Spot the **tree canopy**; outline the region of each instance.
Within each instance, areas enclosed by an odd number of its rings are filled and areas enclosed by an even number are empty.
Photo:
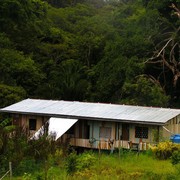
[[[180,5],[178,0],[128,1],[118,1],[114,0],[104,1],[100,0],[96,1],[92,0],[65,1],[49,0],[2,0],[0,8],[0,101],[0,108],[27,97],[36,98],[87,101],[113,103],[117,103],[152,106],[175,107],[180,108],[180,44],[179,40],[180,34]]]

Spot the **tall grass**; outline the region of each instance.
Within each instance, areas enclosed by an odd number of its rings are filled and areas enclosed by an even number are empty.
[[[116,154],[111,155],[103,154],[102,153],[100,157],[96,153],[96,163],[90,168],[82,172],[78,172],[74,175],[73,179],[76,179],[78,176],[78,179],[104,179],[102,180],[109,179],[178,179],[180,178],[180,174],[178,174],[178,171],[176,167],[171,164],[170,160],[158,160],[147,154],[143,154],[143,153],[138,154],[133,152],[122,152],[120,155]]]
[[[54,180],[92,180],[102,180],[100,179],[107,180],[111,180],[125,179],[123,180],[134,179],[142,180],[151,179],[158,180],[160,179],[165,180],[180,179],[180,165],[172,165],[171,160],[160,160],[156,159],[152,156],[147,153],[141,153],[139,154],[135,152],[127,151],[125,152],[121,151],[120,156],[118,153],[112,154],[103,153],[101,154],[95,153],[89,152],[91,153],[85,153],[80,155],[76,155],[77,160],[77,164],[76,170],[69,174],[67,172],[67,161],[63,159],[58,161],[60,163],[57,163],[57,157],[54,161],[56,163],[52,163],[52,157],[49,163],[48,167],[45,172],[45,166],[42,166],[40,171],[35,171],[32,173],[28,173],[28,172],[20,177],[14,178],[12,179],[32,180],[39,179],[39,180],[43,179]]]

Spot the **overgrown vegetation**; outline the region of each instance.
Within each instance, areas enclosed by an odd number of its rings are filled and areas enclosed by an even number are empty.
[[[111,0],[107,1],[101,0],[78,0],[74,1],[34,0],[1,0],[0,15],[0,107],[4,107],[27,97],[49,99],[56,99],[86,101],[119,103],[152,106],[175,107],[180,107],[179,102],[180,93],[179,44],[179,0],[123,1]]]
[[[167,159],[173,156],[174,162],[176,161],[175,158],[177,157],[178,159],[178,155],[179,153],[176,152],[180,152],[180,144],[176,144],[168,141],[166,142],[160,142],[157,146],[153,147],[151,147],[153,153],[154,153],[157,158],[162,159]],[[178,160],[177,158],[177,163],[178,161]]]
[[[77,155],[75,152],[73,152],[67,157],[66,162],[66,170],[68,175],[72,175],[78,172],[84,171],[85,169],[85,171],[95,164],[96,160],[95,154],[94,154],[91,152],[87,152],[82,154],[78,156]]]
[[[39,164],[32,160],[23,160],[15,171],[15,172],[21,168],[20,174],[14,175],[13,179],[46,179],[79,179],[141,179],[174,179],[179,179],[180,177],[179,164],[173,165],[170,160],[159,160],[154,158],[146,153],[140,153],[138,156],[136,152],[129,152],[121,151],[120,157],[118,154],[103,153],[100,155],[95,152],[86,152],[82,154],[78,155],[75,153],[70,154],[66,159],[62,158],[60,164],[56,164],[52,163],[52,158],[51,160],[47,160],[45,164]]]
[[[157,146],[153,147],[151,147],[151,149],[156,158],[163,160],[166,159],[171,159],[171,161],[173,165],[180,164],[180,144],[176,144],[171,142],[160,142]]]
[[[19,129],[9,128],[1,124],[0,138],[1,142],[0,151],[0,177],[8,170],[8,162],[11,161],[13,169],[13,180],[20,179],[28,180],[43,179],[91,179],[158,179],[180,179],[180,145],[169,142],[161,142],[155,147],[151,147],[152,150],[140,153],[127,150],[119,149],[112,154],[108,151],[101,151],[101,152],[89,150],[79,154],[70,147],[66,146],[66,148],[56,142],[45,137],[42,137],[38,140],[28,140],[26,134]],[[11,134],[11,138],[4,138],[9,136]]]
[[[104,102],[152,106],[175,107],[180,108],[180,57],[179,52],[180,46],[179,41],[180,34],[179,22],[180,13],[179,0],[153,0],[149,1],[143,0],[136,1],[96,0],[57,1],[51,0],[1,0],[0,13],[0,108],[9,105],[27,97],[36,98]],[[172,157],[173,166],[169,160],[161,161],[143,154],[139,156],[129,153],[121,154],[120,158],[116,155],[110,156],[91,154],[84,154],[80,156],[74,153],[67,156],[56,143],[43,137],[37,141],[29,141],[26,129],[20,129],[9,125],[9,119],[0,123],[0,175],[6,172],[8,168],[8,162],[12,161],[14,175],[20,176],[24,179],[83,179],[87,178],[102,179],[133,179],[176,179],[180,173],[177,168],[179,163],[179,151],[175,150],[166,152],[157,149],[157,153],[165,159]]]

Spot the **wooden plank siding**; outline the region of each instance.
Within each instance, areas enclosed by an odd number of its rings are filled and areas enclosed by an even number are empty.
[[[139,145],[139,150],[146,150],[149,148],[149,144],[154,144],[154,131],[156,131],[160,134],[165,138],[169,139],[171,134],[163,129],[162,126],[154,125],[142,124],[130,123],[132,122],[127,123],[107,121],[100,121],[80,119],[77,123],[73,125],[71,132],[67,131],[60,139],[61,142],[69,142],[71,146],[80,147],[100,149],[106,149],[110,150],[112,148],[127,148],[127,149],[131,148],[131,145]],[[29,115],[21,115],[15,114],[12,116],[14,125],[17,125],[22,127],[29,128],[29,119],[36,119],[36,129],[29,131],[29,136],[31,136],[50,118],[45,116]],[[174,133],[180,134],[180,115],[166,122],[165,127]],[[137,137],[137,127],[148,128],[146,136],[142,137]],[[111,145],[109,140],[113,141]],[[91,143],[90,141],[95,141]]]
[[[164,138],[169,139],[169,135],[170,136],[173,134],[180,134],[180,115],[178,116],[177,116],[167,122],[166,125],[163,126],[171,132],[169,132],[167,131],[161,127],[162,134]]]
[[[28,130],[29,136],[35,135],[34,134],[35,132],[42,127],[45,122],[50,118],[42,116],[28,115],[19,115],[19,118],[15,113],[14,115],[12,115],[13,120],[12,123],[13,125],[17,125],[24,128],[24,130]],[[36,121],[36,129],[32,130],[29,130],[29,120],[31,119],[35,119]],[[18,117],[18,119],[16,118]],[[20,122],[17,122],[18,121]]]
[[[75,126],[75,132],[76,136],[72,138],[70,138],[70,145],[77,147],[91,148],[96,149],[103,149],[108,150],[118,148],[123,148],[130,149],[132,145],[138,144],[140,150],[145,150],[149,149],[149,144],[151,143],[152,145],[153,141],[153,137],[152,139],[153,133],[151,132],[155,129],[158,129],[157,126],[153,126],[134,124],[120,123],[116,122],[100,121],[94,121],[88,120],[87,123],[82,124],[82,121],[79,121]],[[135,138],[135,127],[138,126],[148,127],[148,137],[147,139],[141,138]],[[78,133],[87,131],[86,130],[88,124],[90,126],[89,137],[90,138],[82,137],[82,135],[78,136],[77,135]],[[125,141],[122,136],[123,131],[123,127],[126,134]],[[107,132],[102,132],[104,133],[104,137],[102,137],[102,133],[101,131],[103,127],[103,131],[107,128]],[[126,129],[127,127],[129,131],[125,131]],[[79,131],[79,128],[81,128],[81,131]],[[112,143],[109,142],[111,141]]]

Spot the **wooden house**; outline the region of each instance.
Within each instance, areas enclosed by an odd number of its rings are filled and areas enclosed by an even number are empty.
[[[157,141],[160,136],[168,140],[172,134],[180,134],[180,109],[159,108],[111,104],[68,101],[42,100],[33,99],[27,99],[10,106],[0,109],[0,112],[9,113],[13,119],[13,124],[26,128],[29,132],[29,136],[32,137],[44,127],[48,122],[54,130],[57,136],[58,141],[65,142],[69,142],[71,146],[77,147],[101,149],[128,148],[132,148],[138,146],[140,150],[144,150],[148,149],[148,145]]]

